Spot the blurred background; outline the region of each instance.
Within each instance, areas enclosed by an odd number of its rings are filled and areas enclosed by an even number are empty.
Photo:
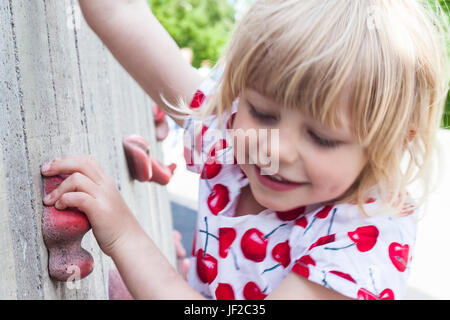
[[[443,164],[438,173],[439,185],[432,194],[423,210],[418,232],[416,246],[413,254],[407,299],[450,299],[450,277],[448,273],[450,269],[450,252],[445,241],[447,230],[450,225],[450,205],[449,201],[450,175],[450,93],[447,100],[441,129],[437,137],[441,152],[439,156]],[[152,11],[180,47],[185,57],[205,78],[222,55],[231,36],[235,24],[249,8],[253,0],[148,0]],[[181,128],[168,118],[170,130],[169,136],[162,142],[162,146],[166,163],[177,163],[177,169],[171,181],[167,186],[171,199],[174,228],[180,231],[183,237],[182,242],[189,254],[196,222],[196,216],[199,176],[186,170],[182,142],[183,133]],[[450,16],[450,0],[438,0],[449,18]],[[421,186],[412,185],[410,191],[413,195]],[[433,4],[434,0],[424,0]],[[450,43],[446,46],[450,50]]]

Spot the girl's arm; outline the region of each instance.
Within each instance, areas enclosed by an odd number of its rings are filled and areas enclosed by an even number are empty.
[[[306,279],[292,272],[267,296],[267,300],[350,300],[349,298],[339,293],[320,285]]]
[[[132,232],[130,237],[117,244],[111,254],[111,256],[121,275],[128,289],[135,299],[168,300],[199,300],[205,298],[193,289],[172,266],[150,238],[139,225],[136,225],[136,231]]]
[[[80,6],[86,21],[91,28],[98,36],[118,61],[149,95],[156,104],[169,116],[173,115],[160,97],[161,93],[170,104],[176,104],[178,98],[182,97],[186,101],[191,101],[197,88],[202,81],[202,77],[196,71],[183,57],[177,45],[152,13],[146,0],[79,0]],[[183,127],[183,120],[172,118],[179,126]]]
[[[102,251],[113,259],[130,293],[137,299],[203,299],[203,297],[187,284],[156,246],[143,229],[125,202],[116,186],[115,182],[107,175],[95,159],[91,156],[78,156],[76,157],[65,157],[56,159],[41,168],[42,174],[47,177],[64,174],[71,175],[54,190],[43,200],[45,205],[54,206],[61,211],[69,207],[77,208],[85,213],[92,227],[93,233]]]

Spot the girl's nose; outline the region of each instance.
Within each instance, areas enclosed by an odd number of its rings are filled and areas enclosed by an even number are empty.
[[[299,160],[298,147],[298,141],[295,135],[290,134],[288,130],[275,129],[271,129],[267,141],[267,153],[269,158],[273,161],[277,161],[282,166],[288,166],[293,165]]]

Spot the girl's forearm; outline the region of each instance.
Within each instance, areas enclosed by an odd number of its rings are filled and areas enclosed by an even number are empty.
[[[96,15],[107,14],[110,10],[114,10],[118,8],[123,5],[127,5],[132,4],[138,2],[144,2],[147,0],[113,0],[115,1],[107,0],[79,0],[79,4],[82,10],[87,13],[91,13]]]
[[[117,245],[111,256],[121,275],[128,289],[135,299],[170,300],[195,300],[204,299],[204,297],[198,293],[182,278],[140,226],[139,226],[132,236],[121,243]]]

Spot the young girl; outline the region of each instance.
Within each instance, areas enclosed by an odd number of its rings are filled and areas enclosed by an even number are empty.
[[[220,66],[224,71],[218,81],[204,80],[182,58],[177,47],[149,10],[145,0],[79,0],[86,20],[120,62],[148,93],[185,131],[185,156],[188,169],[200,175],[198,221],[187,283],[166,260],[140,226],[110,179],[91,156],[59,158],[43,166],[43,175],[72,174],[44,202],[57,208],[76,207],[86,213],[101,249],[113,259],[133,297],[147,299],[398,299],[404,296],[415,241],[418,206],[405,189],[414,179],[428,177],[436,132],[439,126],[448,85],[448,56],[439,17],[414,0],[371,1],[367,0],[257,0],[237,28]],[[257,155],[268,155],[276,171]]]

